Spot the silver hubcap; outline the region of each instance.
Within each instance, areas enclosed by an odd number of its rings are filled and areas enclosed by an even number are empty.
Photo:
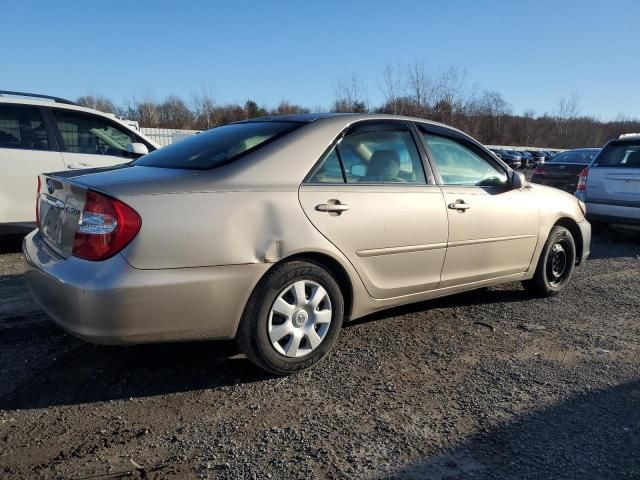
[[[300,280],[284,288],[273,303],[270,311],[268,325],[268,332],[271,343],[277,352],[288,357],[299,357],[309,354],[319,346],[328,333],[332,317],[332,308],[329,296],[324,288],[318,283],[308,280]]]

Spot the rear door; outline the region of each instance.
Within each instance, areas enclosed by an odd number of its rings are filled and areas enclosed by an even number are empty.
[[[640,207],[640,139],[635,140],[622,140],[610,142],[601,152],[590,167],[587,179],[586,197],[588,203],[595,204],[614,205],[624,207]]]
[[[54,136],[44,121],[43,112],[40,107],[18,104],[4,104],[0,105],[0,223],[12,223],[30,225],[35,223],[35,203],[38,175],[47,172],[63,170],[64,164]]]
[[[508,179],[508,171],[490,155],[474,143],[459,135],[439,127],[424,125],[419,128],[434,168],[434,173],[441,186],[447,208],[449,231],[446,259],[442,270],[441,287],[461,285],[525,272],[529,268],[538,238],[539,224],[539,211],[532,189],[517,190],[510,187]]]
[[[129,162],[133,160],[132,156],[127,150],[127,145],[138,141],[133,133],[124,127],[101,116],[72,110],[52,108],[53,118],[59,132],[59,137],[62,148],[62,155],[67,169],[78,169],[100,167],[106,167]]]
[[[378,122],[371,121],[357,124],[329,150],[299,190],[300,202],[306,214],[315,227],[346,256],[358,272],[370,294],[376,298],[387,298],[427,291],[438,287],[446,250],[447,232],[447,218],[442,193],[436,185],[427,183],[423,164],[414,133],[408,123],[396,121]]]

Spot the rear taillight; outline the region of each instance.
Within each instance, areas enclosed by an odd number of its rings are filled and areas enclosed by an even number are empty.
[[[579,174],[578,181],[577,190],[580,191],[585,191],[587,182],[588,172],[589,168],[585,167]]]
[[[534,170],[534,174],[545,175],[546,175],[547,171],[541,166],[539,166]]]
[[[123,202],[99,193],[89,190],[86,196],[86,202],[78,223],[74,240],[72,255],[89,260],[104,260],[113,256],[123,249],[139,232],[141,225],[141,219],[137,212]]]
[[[36,223],[39,228],[40,226],[40,200],[41,180],[39,175],[37,178],[37,185],[36,204],[35,209],[36,219]]]

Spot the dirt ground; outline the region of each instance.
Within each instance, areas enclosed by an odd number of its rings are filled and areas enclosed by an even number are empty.
[[[532,299],[516,283],[386,312],[345,327],[331,356],[314,368],[290,378],[272,378],[260,372],[238,353],[232,341],[126,347],[102,347],[86,344],[62,332],[32,303],[21,278],[24,268],[18,239],[3,239],[0,251],[0,479],[44,478],[89,479],[150,478],[411,478],[448,479],[478,478],[549,479],[640,478],[640,238],[611,231],[595,238],[590,261],[577,271],[571,287],[553,299]]]

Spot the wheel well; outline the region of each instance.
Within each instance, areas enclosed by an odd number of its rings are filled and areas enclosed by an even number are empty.
[[[325,254],[314,252],[309,252],[298,254],[282,259],[278,263],[296,260],[301,261],[311,261],[320,265],[328,270],[334,277],[340,288],[344,298],[344,320],[348,321],[352,311],[353,301],[353,288],[347,272],[339,262],[330,256]]]
[[[556,222],[553,226],[561,226],[567,228],[571,233],[574,239],[576,246],[576,265],[579,265],[582,257],[583,247],[583,239],[579,228],[576,222],[572,219],[567,217],[563,217]]]

